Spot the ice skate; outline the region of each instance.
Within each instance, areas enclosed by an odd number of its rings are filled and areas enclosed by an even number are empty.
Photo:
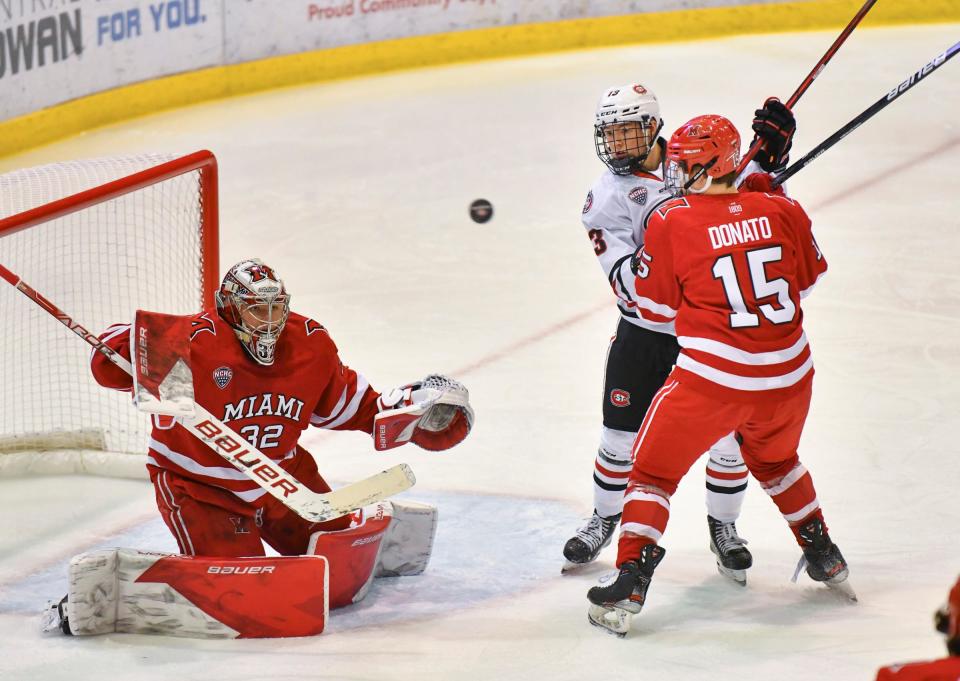
[[[595,511],[584,527],[577,530],[576,535],[567,541],[564,547],[563,552],[566,562],[561,571],[563,574],[593,562],[597,558],[601,550],[610,544],[621,514],[603,518]]]
[[[719,573],[729,578],[741,586],[746,586],[746,570],[752,566],[752,555],[746,547],[747,541],[741,538],[737,533],[735,522],[722,522],[709,515],[707,518],[710,536],[710,548],[716,557],[717,568]]]
[[[812,580],[824,583],[828,587],[852,602],[859,600],[848,581],[849,572],[848,566],[837,545],[833,543],[826,531],[820,518],[814,518],[799,529],[799,535],[802,542],[803,556],[798,564],[793,580],[795,582],[801,570],[805,568],[808,575]]]
[[[622,565],[618,574],[601,581],[600,585],[591,588],[587,594],[590,605],[588,611],[588,619],[591,624],[601,628],[621,638],[629,631],[632,616],[640,612],[645,602],[647,592],[654,570],[665,554],[665,549],[654,544],[648,544],[642,548],[640,558],[635,561],[628,561]]]

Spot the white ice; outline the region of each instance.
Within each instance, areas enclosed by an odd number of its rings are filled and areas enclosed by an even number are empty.
[[[702,461],[694,466],[675,497],[663,561],[631,636],[621,641],[587,625],[585,592],[613,563],[612,547],[583,575],[560,576],[560,546],[590,508],[591,473],[598,436],[604,350],[617,320],[613,300],[578,220],[584,196],[602,167],[592,153],[593,105],[604,87],[640,79],[658,92],[669,131],[697,113],[723,112],[746,131],[753,111],[769,94],[788,96],[836,36],[832,31],[586,51],[422,70],[293,88],[198,105],[99,130],[0,161],[0,171],[56,160],[153,150],[213,149],[222,164],[222,264],[255,254],[278,268],[293,293],[295,308],[327,324],[347,361],[383,389],[432,371],[451,372],[468,384],[478,415],[475,433],[457,450],[435,455],[409,448],[377,456],[363,434],[313,433],[305,440],[330,478],[347,482],[402,460],[412,464],[420,482],[407,496],[439,504],[442,523],[433,563],[424,577],[381,581],[364,604],[334,614],[329,632],[313,639],[208,641],[122,635],[78,639],[39,634],[37,614],[45,599],[62,596],[68,557],[100,544],[172,550],[146,482],[88,478],[0,480],[0,677],[13,680],[160,679],[617,679],[871,679],[880,664],[943,654],[930,618],[960,570],[957,441],[960,407],[960,184],[958,180],[960,61],[948,63],[793,179],[790,192],[808,207],[831,270],[804,307],[817,367],[813,405],[800,453],[812,473],[833,535],[849,560],[860,603],[848,606],[808,579],[788,582],[799,552],[772,502],[752,483],[739,526],[756,558],[745,590],[721,579],[706,546]],[[797,107],[796,158],[957,40],[960,24],[857,30]],[[486,226],[469,221],[466,206],[478,196],[491,200],[497,213]]]

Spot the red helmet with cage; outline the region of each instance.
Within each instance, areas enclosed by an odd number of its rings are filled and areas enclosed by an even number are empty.
[[[692,119],[675,131],[667,145],[666,159],[667,163],[666,183],[669,190],[676,196],[690,191],[701,193],[709,187],[713,178],[723,177],[736,169],[740,159],[740,136],[734,125],[725,117],[717,115],[703,115]],[[708,182],[696,191],[689,186],[705,173]]]
[[[257,259],[249,259],[236,264],[227,272],[216,295],[216,302],[219,314],[234,330],[242,345],[257,363],[272,366],[277,342],[286,322],[289,312],[289,296],[282,281],[272,268]]]

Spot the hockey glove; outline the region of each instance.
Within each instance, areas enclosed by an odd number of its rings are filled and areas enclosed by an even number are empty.
[[[469,403],[469,394],[466,388],[458,382],[441,375],[429,375],[421,381],[403,386],[382,395],[378,400],[379,413],[374,417],[374,434],[375,448],[380,452],[411,441],[424,449],[435,451],[448,449],[465,439],[473,425],[474,413]]]
[[[753,173],[744,180],[739,187],[739,190],[745,192],[762,192],[766,193],[784,195],[784,191],[782,186],[773,187],[772,182],[773,178],[772,175],[765,173]]]
[[[763,141],[763,145],[754,157],[763,170],[771,172],[783,167],[787,161],[796,127],[796,121],[792,112],[774,96],[765,101],[763,108],[756,110],[752,128],[756,134],[754,138],[754,144],[758,138]]]
[[[948,634],[949,628],[949,612],[947,606],[945,605],[934,612],[934,623],[936,631],[944,635]]]

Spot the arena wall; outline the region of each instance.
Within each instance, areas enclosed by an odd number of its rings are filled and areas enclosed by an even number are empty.
[[[0,0],[0,157],[102,125],[200,101],[304,83],[448,63],[638,43],[709,39],[738,34],[825,29],[844,26],[862,4],[860,0],[810,0],[798,2],[771,0],[211,0]],[[862,25],[960,21],[960,4],[955,0],[879,2]]]

